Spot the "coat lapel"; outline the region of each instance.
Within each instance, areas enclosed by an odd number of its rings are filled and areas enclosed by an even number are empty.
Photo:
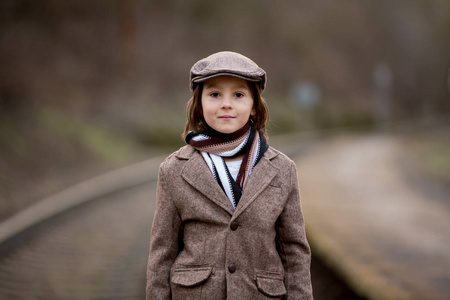
[[[265,189],[278,173],[280,170],[270,160],[279,154],[271,148],[269,148],[262,158],[257,164],[254,169],[245,188],[241,198],[235,211],[233,215],[233,219],[236,219],[252,202],[256,200],[260,193]]]
[[[178,155],[179,158],[184,159],[188,159],[180,175],[184,178],[184,180],[212,201],[221,207],[231,215],[234,213],[233,207],[226,195],[222,190],[212,174],[206,163],[201,155],[198,151],[192,151],[189,155],[183,156],[183,154]]]

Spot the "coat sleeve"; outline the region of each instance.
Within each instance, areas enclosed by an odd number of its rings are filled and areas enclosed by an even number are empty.
[[[290,184],[288,188],[288,199],[285,207],[277,222],[277,238],[280,255],[285,271],[286,300],[301,299],[313,299],[311,281],[310,271],[311,253],[309,245],[306,238],[304,222],[301,206],[297,175],[295,164],[292,163],[290,174]]]
[[[147,270],[146,300],[155,299],[171,299],[170,278],[170,271],[174,261],[179,251],[179,241],[181,238],[181,221],[180,216],[174,204],[170,186],[164,173],[163,165],[161,165],[159,172],[157,190],[156,208],[151,231],[151,235],[149,255]]]

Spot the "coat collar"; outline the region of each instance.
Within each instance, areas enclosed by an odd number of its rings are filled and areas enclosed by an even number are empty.
[[[237,207],[235,210],[224,192],[222,191],[199,151],[188,145],[181,148],[175,156],[181,160],[188,160],[181,171],[181,175],[185,181],[229,213],[233,219],[237,218],[258,196],[267,186],[277,174],[280,170],[270,161],[274,158],[279,155],[278,151],[270,147],[255,167],[250,177]]]
[[[231,203],[221,189],[203,158],[199,152],[190,146],[184,146],[176,156],[179,159],[188,160],[181,171],[181,175],[184,179],[187,182],[196,189],[225,210],[232,216],[234,210]]]

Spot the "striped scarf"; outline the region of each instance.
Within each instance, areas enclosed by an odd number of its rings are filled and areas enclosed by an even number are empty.
[[[195,133],[191,131],[186,137],[186,143],[200,151],[213,175],[235,208],[236,208],[249,177],[253,169],[268,148],[266,141],[262,134],[254,129],[249,121],[244,127],[233,133],[229,134],[225,134],[218,132],[211,128],[209,128],[205,131]],[[223,158],[232,158],[243,154],[244,156],[235,182],[232,177]]]

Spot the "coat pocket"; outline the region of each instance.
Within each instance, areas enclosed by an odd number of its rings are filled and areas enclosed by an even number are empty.
[[[171,278],[172,294],[172,299],[201,299],[202,283],[210,277],[212,273],[212,267],[204,265],[206,266],[185,266],[177,267],[172,270]]]
[[[275,272],[271,272],[259,270],[256,270],[256,282],[258,290],[267,296],[272,297],[280,297],[286,294],[286,289],[284,285],[284,279],[283,275]]]

